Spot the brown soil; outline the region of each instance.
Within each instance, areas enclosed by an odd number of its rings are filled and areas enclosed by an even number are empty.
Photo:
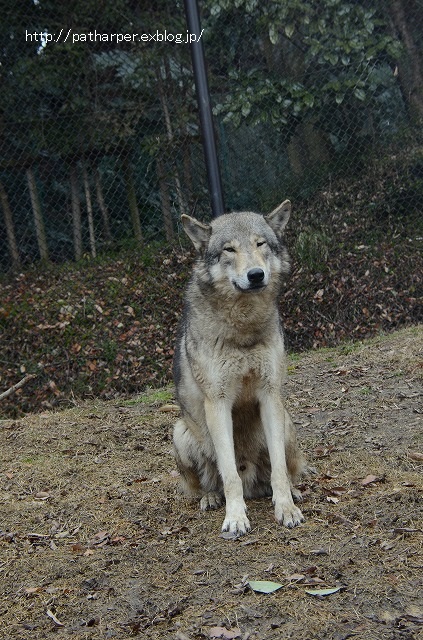
[[[310,640],[358,638],[368,640],[422,638],[423,608],[422,505],[422,405],[421,392],[423,328],[415,327],[362,343],[290,357],[286,400],[298,428],[301,444],[317,473],[303,485],[305,524],[291,531],[279,526],[273,521],[270,500],[253,500],[248,503],[252,533],[235,541],[219,537],[223,510],[205,513],[178,494],[175,467],[171,453],[172,424],[177,414],[169,393],[155,391],[131,403],[91,402],[60,412],[51,412],[0,422],[1,453],[0,610],[2,620],[0,638],[11,640],[50,638],[141,638],[187,640],[222,637],[256,640],[279,638]],[[252,592],[247,580],[271,580],[284,586],[268,595]],[[343,587],[338,592],[323,597],[306,593],[310,588]]]

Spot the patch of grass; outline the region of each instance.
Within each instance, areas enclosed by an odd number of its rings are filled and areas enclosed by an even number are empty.
[[[300,362],[301,360],[301,355],[302,354],[293,352],[288,354],[288,361],[294,363]]]
[[[373,389],[367,386],[363,386],[359,391],[362,395],[370,395],[373,393]]]
[[[393,371],[391,375],[392,375],[393,378],[399,378],[404,376],[404,371],[400,370],[395,370],[397,371]]]
[[[35,454],[27,455],[17,460],[21,464],[29,466],[33,466],[37,468],[38,471],[42,470],[45,468],[50,467],[51,460],[52,456],[46,453],[33,453]]]
[[[308,267],[311,270],[322,270],[326,265],[329,256],[330,248],[330,238],[324,231],[314,229],[310,227],[305,227],[298,235],[294,247],[294,251],[301,265]]]
[[[341,345],[337,350],[340,354],[345,355],[349,355],[354,353],[361,349],[362,345],[361,341],[357,342],[347,342]]]
[[[174,394],[172,390],[166,389],[162,389],[158,390],[153,390],[139,396],[133,399],[129,400],[124,400],[121,404],[129,406],[140,404],[154,405],[157,404],[163,404],[173,400]]]

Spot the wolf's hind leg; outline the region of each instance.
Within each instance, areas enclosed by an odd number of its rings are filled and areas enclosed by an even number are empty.
[[[180,474],[180,484],[182,491],[188,495],[197,496],[201,496],[201,489],[200,480],[196,466],[192,456],[192,437],[182,418],[174,425],[173,442],[173,447],[174,455],[177,467]]]
[[[201,510],[218,509],[223,503],[223,496],[221,484],[216,464],[205,456],[199,444],[182,419],[175,424],[173,439],[175,459],[180,476],[180,485],[185,494],[200,499],[200,506]]]
[[[223,496],[218,492],[214,491],[210,491],[202,496],[200,502],[200,506],[201,510],[207,510],[216,509],[220,507],[223,503]]]
[[[302,501],[302,495],[300,490],[295,487],[301,476],[307,473],[307,463],[298,445],[295,427],[287,410],[284,408],[285,436],[285,452],[286,462],[292,497],[296,503]]]

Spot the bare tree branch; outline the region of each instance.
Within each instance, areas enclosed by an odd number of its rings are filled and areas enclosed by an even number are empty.
[[[0,400],[1,400],[7,397],[26,384],[26,383],[32,379],[38,377],[34,374],[27,374],[22,380],[11,387],[2,393],[0,395]]]

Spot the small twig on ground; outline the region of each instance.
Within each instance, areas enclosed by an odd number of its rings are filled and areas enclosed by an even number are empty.
[[[7,397],[23,386],[29,381],[32,379],[38,377],[34,374],[28,374],[20,381],[2,393],[0,395],[0,400],[1,400]]]

